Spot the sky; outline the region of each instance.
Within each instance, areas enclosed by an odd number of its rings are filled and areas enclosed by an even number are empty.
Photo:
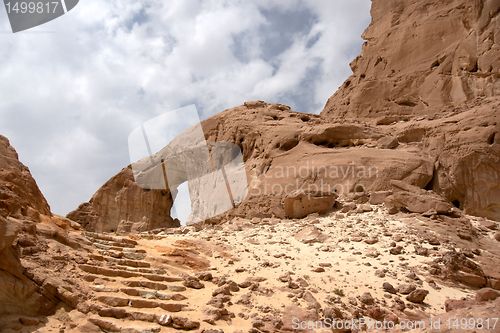
[[[194,104],[203,118],[241,104],[245,101],[258,99],[290,105],[295,111],[319,113],[327,100],[351,73],[349,63],[359,54],[362,42],[361,34],[370,22],[370,0],[142,0],[82,0],[74,9],[58,19],[24,32],[12,34],[3,5],[0,12],[0,133],[8,138],[19,154],[21,161],[28,166],[54,212],[64,215],[90,199],[94,192],[107,180],[130,163],[127,143],[129,134],[142,123],[165,112]]]

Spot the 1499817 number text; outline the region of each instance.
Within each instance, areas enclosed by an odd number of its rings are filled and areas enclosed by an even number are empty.
[[[4,4],[8,13],[9,14],[13,13],[14,14],[52,14],[56,13],[56,11],[59,5],[59,1],[42,1],[34,2],[20,1],[15,2],[8,2]]]

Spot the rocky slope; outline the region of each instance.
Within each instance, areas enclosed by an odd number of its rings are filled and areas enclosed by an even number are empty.
[[[468,216],[457,218],[404,213],[390,214],[384,205],[368,204],[376,198],[360,191],[341,202],[343,209],[321,216],[313,214],[303,219],[249,218],[235,217],[215,226],[171,228],[121,237],[109,233],[69,232],[66,239],[77,239],[82,248],[76,250],[53,243],[48,248],[58,249],[62,255],[56,256],[54,251],[39,258],[38,266],[52,255],[65,279],[79,282],[71,291],[65,288],[66,304],[50,316],[14,315],[3,317],[4,332],[125,332],[130,333],[194,331],[202,332],[331,332],[327,325],[334,322],[341,326],[364,321],[369,332],[378,332],[371,326],[377,321],[385,321],[385,325],[420,325],[421,331],[430,332],[430,326],[421,326],[430,318],[442,318],[442,329],[431,332],[448,332],[448,318],[473,317],[476,322],[490,318],[499,311],[500,253],[496,236],[500,224],[486,219]],[[497,332],[499,327],[492,324],[484,332]],[[318,329],[306,329],[315,324]]]

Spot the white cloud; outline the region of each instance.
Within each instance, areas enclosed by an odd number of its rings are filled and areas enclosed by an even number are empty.
[[[237,0],[147,0],[136,2],[117,0],[85,0],[69,13],[54,21],[26,32],[11,35],[5,13],[0,11],[0,55],[2,62],[0,69],[0,132],[9,137],[19,152],[23,162],[29,166],[55,212],[65,213],[88,199],[96,189],[128,162],[127,135],[140,123],[162,112],[194,103],[206,116],[255,98],[288,103],[302,111],[319,112],[326,100],[350,73],[348,64],[358,52],[361,44],[360,34],[369,22],[369,0],[292,0],[288,1],[268,0],[249,1]]]

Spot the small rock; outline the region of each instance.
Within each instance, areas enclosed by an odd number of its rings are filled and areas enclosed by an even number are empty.
[[[402,253],[403,247],[401,246],[398,246],[391,248],[389,252],[391,253],[389,254],[396,255],[400,255]]]
[[[202,281],[212,281],[213,277],[211,273],[209,272],[200,272],[195,274],[196,278],[197,278]]]
[[[463,232],[458,232],[458,234],[457,234],[459,238],[464,239],[462,240],[472,241],[472,239],[471,235]]]
[[[424,289],[417,289],[412,292],[406,297],[407,300],[413,303],[421,304],[429,293],[430,292]]]
[[[441,244],[439,240],[435,237],[429,237],[427,240],[427,241],[430,245],[437,246]]]
[[[369,212],[373,211],[373,209],[370,204],[364,203],[366,204],[361,204],[359,207],[359,209],[363,212]]]
[[[405,284],[398,286],[398,289],[397,289],[400,294],[407,295],[416,290],[416,286],[411,284]]]
[[[187,276],[189,277],[185,277],[184,280],[183,285],[186,287],[194,289],[201,289],[205,287],[203,283],[200,282],[198,278],[191,276]]]
[[[20,316],[19,321],[22,325],[29,326],[34,326],[39,324],[40,322],[39,320],[35,318],[25,317],[21,317]]]
[[[378,238],[374,237],[375,238],[366,239],[363,241],[367,244],[372,245],[377,243],[378,242]]]
[[[429,253],[428,249],[418,245],[415,245],[415,253],[418,255],[427,257],[429,254]]]
[[[193,321],[183,317],[172,317],[172,327],[176,329],[187,330],[194,330],[199,328],[200,327],[200,323],[195,321]]]
[[[390,283],[386,282],[384,282],[383,285],[383,289],[387,292],[391,294],[396,294],[397,292],[397,291]]]
[[[337,319],[343,319],[343,315],[341,310],[339,308],[335,307],[328,307],[324,309],[323,310],[323,317],[326,319],[332,320]]]
[[[374,304],[375,301],[371,294],[368,292],[367,292],[360,296],[360,300],[363,304],[370,305]]]
[[[500,298],[500,292],[490,288],[482,288],[476,292],[476,297],[475,295],[476,300],[480,302],[487,301],[491,301],[496,300],[499,296]]]

